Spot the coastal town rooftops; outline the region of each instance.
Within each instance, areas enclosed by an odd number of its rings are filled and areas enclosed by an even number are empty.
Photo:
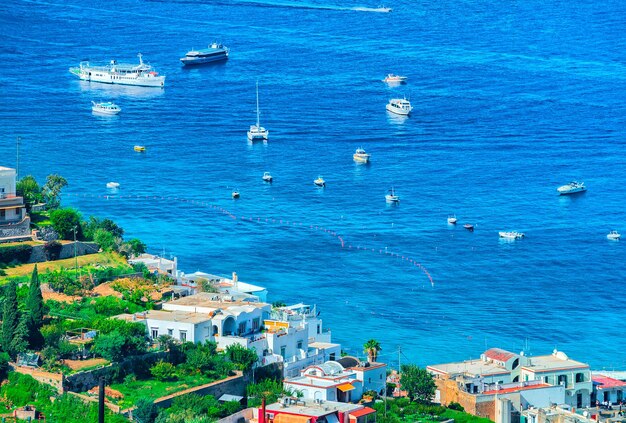
[[[164,307],[168,305],[192,307],[198,307],[220,309],[224,309],[231,306],[249,306],[255,308],[263,308],[270,307],[270,305],[266,303],[259,303],[256,299],[246,295],[239,295],[220,293],[207,293],[203,292],[174,300],[164,304]]]
[[[626,382],[603,375],[599,374],[592,376],[593,385],[595,385],[597,390],[604,390],[618,388],[622,388],[626,387]]]
[[[340,344],[321,342],[311,342],[313,343],[309,343],[309,348],[320,349],[329,349],[333,348],[340,347]]]
[[[112,317],[130,322],[144,322],[149,319],[163,321],[189,323],[194,324],[206,322],[211,320],[211,317],[207,314],[182,311],[151,310],[130,314],[121,314]]]
[[[432,365],[427,366],[427,370],[438,375],[452,376],[462,374],[474,376],[480,376],[502,374],[509,373],[504,367],[500,366],[493,362],[489,361],[484,361],[479,359],[477,360],[469,360],[465,361]]]
[[[580,362],[570,359],[566,354],[561,351],[554,350],[554,352],[550,355],[529,357],[529,363],[524,365],[522,369],[535,373],[538,372],[543,372],[574,369],[589,369],[589,365],[585,363]]]
[[[324,388],[332,387],[336,387],[340,385],[348,384],[352,381],[348,377],[349,375],[339,378],[327,378],[311,376],[307,375],[286,379],[285,378],[284,383],[289,384],[305,386]]]
[[[311,400],[303,400],[299,399],[285,402],[279,402],[271,404],[266,407],[266,412],[285,413],[311,417],[320,417],[339,412],[343,413],[347,412],[350,413],[366,408],[362,405],[358,404],[343,403],[330,401],[324,401],[321,403],[317,403]]]

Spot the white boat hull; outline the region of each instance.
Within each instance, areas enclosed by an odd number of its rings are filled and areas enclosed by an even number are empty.
[[[101,109],[96,107],[92,107],[92,112],[95,113],[106,115],[117,115],[119,112],[120,114],[121,109],[115,110],[111,110]]]
[[[400,115],[407,116],[410,114],[411,110],[393,107],[392,105],[388,104],[386,106],[386,110],[392,113]]]
[[[355,162],[362,163],[368,163],[370,159],[370,155],[369,154],[363,155],[355,154],[353,155],[353,159]]]
[[[156,87],[160,88],[164,87],[165,76],[154,76],[149,74],[144,76],[130,75],[119,75],[103,71],[96,71],[74,68],[69,71],[83,81],[96,82],[110,84],[127,85],[149,87]]]
[[[396,203],[400,201],[399,197],[397,196],[386,195],[385,197],[387,202],[394,203]]]
[[[572,188],[566,187],[568,188],[562,187],[561,187],[556,190],[558,191],[560,195],[567,195],[582,192],[586,191],[586,188]]]

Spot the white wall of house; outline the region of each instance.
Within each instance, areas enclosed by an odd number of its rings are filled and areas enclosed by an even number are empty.
[[[369,368],[362,368],[354,369],[355,375],[356,373],[356,378],[363,381],[363,392],[371,390],[381,393],[380,392],[386,388],[386,371],[387,367],[385,364],[384,366]]]
[[[306,351],[308,351],[308,331],[306,327],[304,328],[288,328],[287,330],[274,333],[266,333],[268,348],[275,354],[281,355],[286,362],[295,361],[306,358]]]
[[[16,170],[11,168],[0,167],[0,198],[3,198],[3,194],[6,195],[15,195],[16,191]]]
[[[146,324],[148,336],[153,339],[155,339],[159,336],[164,335],[168,335],[182,342],[186,341],[193,342],[203,342],[204,340],[198,340],[196,336],[196,324],[188,322],[178,322],[159,320],[147,318],[146,320],[137,320]]]

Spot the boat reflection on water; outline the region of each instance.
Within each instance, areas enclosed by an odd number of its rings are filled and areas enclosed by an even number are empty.
[[[154,98],[163,95],[165,89],[155,89],[152,87],[147,87],[123,85],[95,83],[91,83],[87,81],[77,81],[81,90],[86,92],[95,93],[100,97],[107,98],[116,98],[122,96],[137,98]]]
[[[409,116],[405,115],[401,115],[387,111],[387,118],[389,123],[394,124],[401,125],[406,123],[409,118]]]

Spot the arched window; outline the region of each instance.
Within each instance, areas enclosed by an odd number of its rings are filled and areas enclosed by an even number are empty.
[[[516,369],[519,365],[519,358],[517,358],[513,361],[512,365],[512,369]]]

